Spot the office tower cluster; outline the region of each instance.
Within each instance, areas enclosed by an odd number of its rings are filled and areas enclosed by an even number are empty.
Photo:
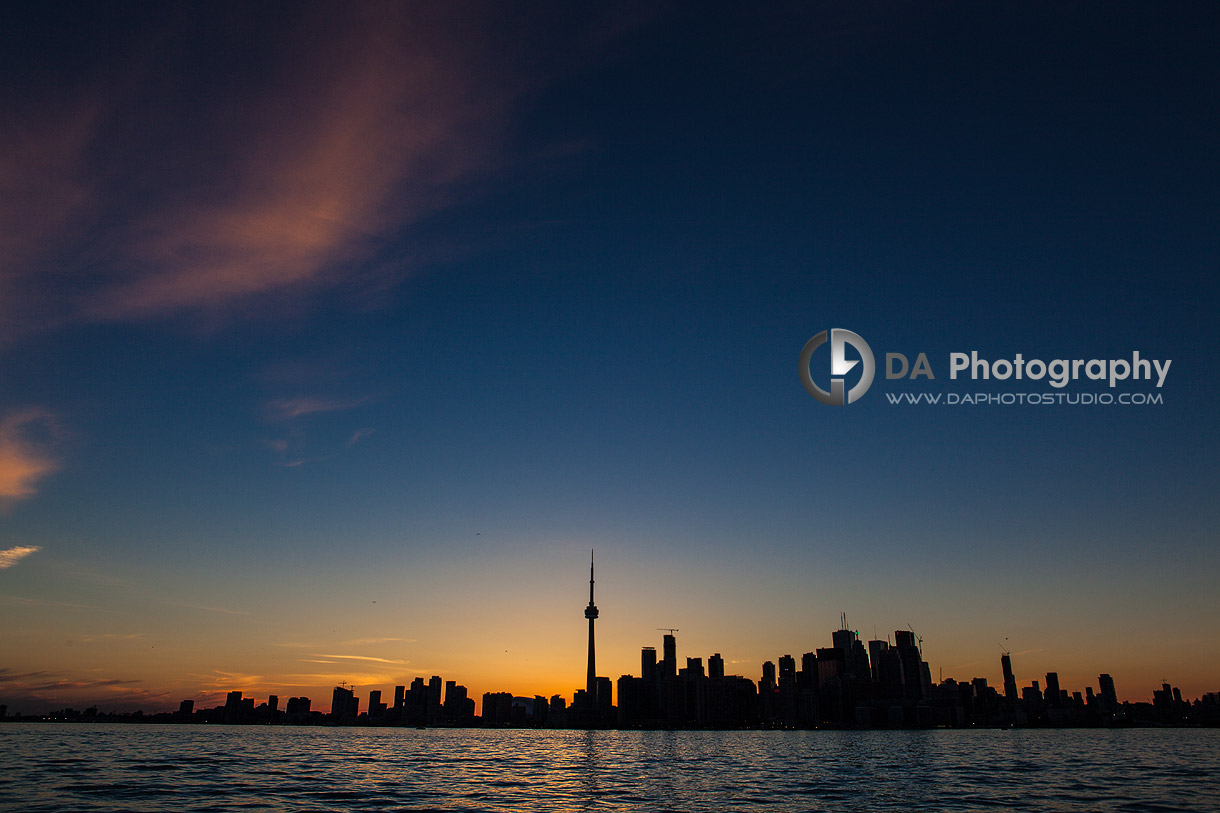
[[[724,675],[724,658],[717,652],[708,659],[706,672],[701,658],[685,658],[686,668],[677,668],[677,645],[672,630],[663,637],[663,657],[659,659],[653,646],[642,649],[640,677],[625,675],[619,679],[615,724],[625,728],[917,728],[987,726],[1075,726],[1129,724],[1136,722],[1220,722],[1220,709],[1206,697],[1192,706],[1167,684],[1154,694],[1154,704],[1119,704],[1113,680],[1109,674],[1099,675],[1098,688],[1070,693],[1060,687],[1057,672],[1046,673],[1044,689],[1037,680],[1018,692],[1010,653],[1002,654],[1003,693],[981,676],[962,683],[950,677],[934,684],[922,651],[922,639],[911,629],[895,631],[893,639],[861,641],[858,633],[848,628],[845,614],[840,629],[831,633],[831,646],[804,653],[798,662],[791,654],[764,663],[757,683],[743,677]]]
[[[409,686],[395,686],[392,702],[384,702],[380,689],[369,692],[366,711],[362,713],[354,689],[343,685],[333,688],[330,721],[341,724],[364,722],[372,724],[424,726],[455,726],[472,725],[476,721],[474,700],[468,697],[468,689],[452,680],[445,681],[439,676],[433,676],[427,681],[417,676]]]
[[[641,655],[641,677],[625,675],[618,679],[619,702],[615,721],[619,727],[659,727],[672,728],[693,727],[726,728],[746,727],[752,724],[757,703],[757,691],[752,681],[746,677],[724,675],[724,659],[718,652],[709,657],[706,671],[701,657],[686,658],[684,667],[678,667],[675,631],[671,630],[663,636],[663,654],[659,662],[654,647],[643,647]]]

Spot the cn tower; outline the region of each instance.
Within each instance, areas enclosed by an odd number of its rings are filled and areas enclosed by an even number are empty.
[[[589,603],[584,612],[589,624],[588,651],[588,667],[586,691],[588,700],[590,704],[596,705],[596,676],[595,653],[594,623],[600,613],[594,603],[594,576],[593,553],[591,549],[590,574],[590,596]]]

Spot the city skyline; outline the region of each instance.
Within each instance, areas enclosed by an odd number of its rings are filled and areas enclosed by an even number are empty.
[[[934,680],[928,664],[923,658],[923,638],[910,626],[868,641],[866,650],[858,630],[849,629],[847,612],[840,613],[840,628],[831,635],[831,647],[812,650],[801,654],[801,673],[795,672],[795,658],[789,653],[763,662],[759,667],[762,677],[756,680],[745,675],[733,675],[730,679],[757,682],[757,719],[751,724],[783,722],[774,707],[779,701],[763,699],[765,694],[779,692],[787,660],[791,678],[811,670],[820,675],[815,662],[829,657],[838,659],[844,682],[855,670],[879,683],[885,668],[896,669],[900,686],[905,673],[922,686],[914,697],[924,703],[931,701],[933,689],[953,684],[991,686],[991,675],[945,676],[941,666]],[[393,710],[404,709],[404,697],[426,709],[429,703],[435,712],[420,712],[420,716],[400,723],[438,725],[461,725],[474,716],[487,717],[483,707],[465,685],[433,674],[427,679],[417,674],[411,682],[409,697],[404,695],[405,683],[396,685],[372,684],[363,686],[343,680],[333,688],[331,705],[324,713],[334,721],[355,722],[360,704],[357,688],[368,691],[368,702],[363,716],[376,719],[384,716],[388,705],[381,703],[382,696],[394,696]],[[605,727],[611,724],[612,706],[619,710],[619,725],[623,724],[623,681],[634,677],[629,671],[616,678],[596,673],[594,622],[601,615],[594,603],[594,572],[592,551],[590,557],[589,602],[583,615],[589,622],[585,687],[549,695],[553,719],[556,715],[556,701],[564,727]],[[647,684],[655,680],[705,676],[702,656],[684,656],[687,666],[679,669],[675,628],[659,628],[664,634],[663,656],[658,662],[655,647],[643,645],[641,676]],[[226,697],[220,722],[248,722],[255,719],[254,699],[242,697],[250,688],[228,689],[176,701],[179,715],[189,717],[197,704],[200,711],[219,694]],[[1040,691],[1037,678],[1019,692],[1010,652],[1001,641],[999,662],[1002,679],[998,684],[1009,703]],[[1131,698],[1116,692],[1114,679],[1107,673],[1100,673],[1101,697],[1108,693],[1108,704],[1146,702],[1147,698]],[[323,713],[306,693],[288,698],[284,711],[292,719],[294,704],[302,711],[297,720],[302,723],[310,712]],[[726,678],[725,662],[719,650],[708,656],[707,678]],[[494,693],[514,699],[528,697],[546,699],[549,693],[522,693],[493,688],[483,693],[483,703]],[[33,715],[64,707],[54,697],[35,698]],[[1046,672],[1048,704],[1051,694],[1059,697],[1059,671]],[[23,714],[8,698],[0,694],[0,709],[7,713]],[[261,714],[277,714],[278,693],[272,693]],[[889,667],[881,666],[884,656],[900,653],[902,662]],[[1150,696],[1169,691],[1169,683],[1163,682]],[[1218,691],[1201,692],[1214,704]],[[1175,688],[1177,702],[1192,700]],[[100,704],[86,702],[96,715]],[[851,723],[845,718],[829,722],[842,725]],[[169,708],[152,708],[152,713],[165,713]],[[1069,689],[1063,689],[1064,704],[1068,703]],[[1087,687],[1090,704],[1094,695],[1091,685]],[[121,709],[105,708],[102,713],[113,713]],[[1081,702],[1081,692],[1075,692],[1077,703]],[[142,706],[125,711],[145,711]]]
[[[383,691],[441,674],[471,688],[550,696],[588,689],[588,663],[610,679],[636,671],[642,635],[677,628],[688,652],[725,654],[727,671],[757,677],[765,661],[822,647],[821,632],[845,611],[862,632],[915,628],[944,674],[1001,682],[997,644],[1011,650],[1019,672],[1084,687],[1109,672],[1124,699],[1148,698],[1167,679],[1192,698],[1218,689],[1220,549],[1220,363],[1213,327],[1220,304],[1219,10],[1207,5],[720,4],[276,3],[116,4],[6,4],[0,20],[0,572],[0,692],[10,703],[135,708],[227,694],[328,697],[339,680]],[[584,582],[585,550],[597,549],[596,658]]]
[[[658,661],[655,646],[642,646],[640,675],[623,674],[617,680],[589,675],[585,689],[576,689],[570,702],[562,694],[523,696],[495,690],[485,691],[479,704],[468,687],[436,675],[393,687],[391,704],[381,699],[392,695],[370,687],[363,707],[356,686],[343,681],[332,689],[330,706],[324,710],[307,696],[289,696],[281,710],[277,693],[260,705],[241,690],[227,690],[224,704],[209,709],[195,697],[180,700],[174,713],[153,708],[151,716],[173,722],[390,724],[423,727],[489,725],[576,728],[692,727],[871,728],[1058,725],[1062,726],[1133,725],[1181,722],[1191,715],[1193,724],[1213,725],[1220,720],[1220,691],[1193,700],[1166,682],[1148,700],[1121,700],[1112,674],[1099,673],[1097,692],[1088,684],[1083,692],[1061,687],[1058,672],[1046,672],[1044,688],[1036,677],[1020,689],[1010,652],[1001,646],[1002,686],[991,686],[987,677],[933,679],[922,652],[923,640],[912,628],[863,643],[842,612],[840,628],[831,634],[832,646],[801,654],[799,662],[789,653],[762,663],[760,679],[728,674],[719,651],[709,657],[685,656],[686,667],[679,667],[675,629],[663,629],[663,657]],[[46,713],[24,713],[0,702],[0,719],[85,720],[116,715],[115,710],[62,708]],[[721,688],[693,690],[699,684]]]

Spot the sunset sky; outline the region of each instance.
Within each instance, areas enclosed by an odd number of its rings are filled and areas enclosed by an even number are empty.
[[[573,4],[369,3],[7,4],[0,15],[0,701],[12,712],[88,706],[152,711],[218,702],[227,690],[309,696],[324,709],[338,680],[366,692],[437,674],[482,692],[568,696],[584,684],[588,555],[596,548],[599,674],[639,674],[639,649],[677,627],[679,658],[723,653],[727,671],[758,679],[762,662],[826,647],[843,611],[864,640],[913,626],[935,677],[1000,679],[999,644],[1009,648],[1021,687],[1055,669],[1070,692],[1112,673],[1121,699],[1147,700],[1164,679],[1191,697],[1220,689],[1220,331],[1220,12],[1211,4],[1017,3]],[[975,350],[987,358],[1171,358],[1164,385],[1078,381],[1069,392],[1160,392],[1164,403],[1140,406],[892,405],[886,392],[1054,392],[1047,382],[948,381],[947,354]],[[796,360],[809,337],[833,327],[863,335],[878,358],[873,391],[845,408],[820,405],[800,385]],[[884,353],[928,354],[936,381],[885,381]]]

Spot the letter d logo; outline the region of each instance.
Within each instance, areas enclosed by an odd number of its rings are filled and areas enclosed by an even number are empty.
[[[798,372],[803,386],[819,402],[830,405],[839,406],[855,402],[867,392],[873,380],[875,372],[875,360],[869,345],[857,334],[849,330],[836,328],[820,332],[807,342],[801,352],[798,364]],[[819,387],[811,376],[810,365],[814,352],[829,339],[831,347],[831,388],[829,392]],[[852,388],[846,390],[844,377],[857,363],[861,364],[861,378]],[[845,346],[850,344],[861,357],[859,362],[846,359]]]

